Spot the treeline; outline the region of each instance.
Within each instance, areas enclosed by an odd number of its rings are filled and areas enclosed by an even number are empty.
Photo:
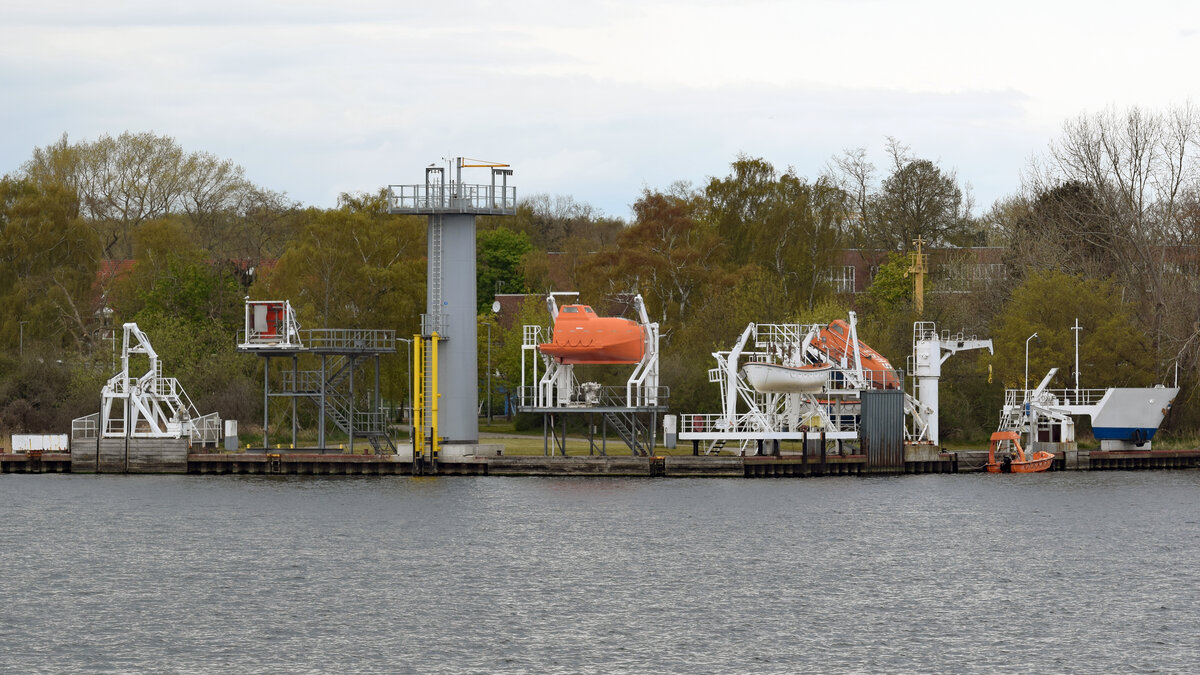
[[[1168,421],[1175,433],[1192,433],[1200,424],[1200,407],[1195,402],[1200,306],[1196,301],[1200,206],[1197,113],[1187,106],[1167,111],[1113,110],[1072,120],[1025,174],[1015,193],[976,217],[968,186],[951,170],[889,138],[882,168],[872,164],[865,149],[848,150],[808,176],[749,156],[737,157],[726,176],[643,191],[634,202],[632,223],[609,217],[571,198],[539,195],[521,201],[516,217],[480,219],[478,246],[481,390],[491,321],[494,409],[520,387],[520,324],[548,322],[540,297],[525,303],[511,329],[490,311],[492,294],[578,290],[584,302],[603,307],[640,292],[663,333],[662,377],[675,412],[719,411],[718,391],[706,380],[713,350],[726,349],[748,322],[825,322],[858,311],[862,337],[901,366],[910,350],[913,320],[995,339],[996,357],[959,356],[947,362],[943,385],[942,435],[977,438],[995,425],[1004,387],[1021,387],[1026,337],[1039,332],[1029,351],[1030,377],[1058,365],[1061,386],[1070,386],[1075,317],[1085,328],[1079,335],[1084,387],[1151,383],[1173,379],[1176,363],[1184,389]],[[344,194],[333,209],[302,208],[282,194],[249,183],[240,167],[206,153],[187,152],[168,136],[129,134],[38,148],[25,166],[0,180],[0,424],[5,432],[63,430],[71,418],[94,411],[125,321],[137,321],[200,408],[251,423],[261,420],[261,364],[233,350],[244,297],[291,299],[304,326],[388,328],[403,336],[418,332],[425,301],[425,224],[423,218],[389,216],[384,191]],[[917,239],[942,250],[981,245],[1002,247],[1006,273],[965,292],[929,280],[923,316],[915,312],[906,254]],[[849,248],[871,250],[879,265],[865,294],[838,293],[830,274]],[[402,354],[385,360],[384,394],[399,404],[406,395],[407,362]],[[615,369],[597,369],[595,379],[620,378]]]

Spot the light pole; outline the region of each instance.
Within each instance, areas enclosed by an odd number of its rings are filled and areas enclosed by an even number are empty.
[[[398,338],[396,339],[406,344],[407,364],[407,370],[409,370],[408,381],[408,400],[409,410],[410,432],[411,434],[412,412],[411,408],[413,404],[412,384],[413,382],[411,348],[412,350],[412,339]]]
[[[1025,371],[1023,411],[1029,424],[1029,432],[1030,436],[1027,451],[1031,453],[1034,442],[1035,432],[1032,410],[1029,402],[1028,379],[1028,362],[1029,344],[1030,340],[1038,338],[1037,331],[1027,338],[1025,345]]]
[[[19,356],[23,357],[23,333],[24,325],[28,323],[27,319],[19,322]]]
[[[1024,386],[1024,397],[1026,403],[1029,395],[1028,386],[1028,372],[1029,350],[1029,341],[1038,337],[1038,333],[1036,332],[1029,336],[1025,342],[1025,363]]]
[[[488,340],[487,349],[487,400],[488,422],[489,426],[493,423],[492,413],[491,362],[491,349],[492,343],[490,316],[487,325]]]

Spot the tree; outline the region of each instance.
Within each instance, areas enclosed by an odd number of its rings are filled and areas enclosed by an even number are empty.
[[[641,292],[651,316],[661,322],[664,337],[687,317],[693,298],[703,293],[705,287],[720,278],[719,257],[722,246],[715,232],[701,224],[695,217],[700,205],[696,199],[686,199],[647,190],[634,206],[637,221],[618,238],[618,245],[595,257],[581,276],[581,289],[590,298],[613,292]],[[585,280],[591,282],[591,287],[582,285]]]
[[[1133,304],[1124,298],[1122,286],[1113,280],[1098,280],[1047,270],[1030,274],[995,319],[991,332],[996,347],[995,374],[1008,388],[1022,388],[1024,384],[1024,352],[1026,339],[1036,332],[1040,338],[1029,345],[1029,374],[1035,383],[1052,367],[1060,367],[1057,387],[1074,387],[1073,369],[1074,335],[1071,329],[1077,317],[1084,328],[1080,335],[1080,363],[1085,375],[1081,386],[1092,388],[1116,386],[1148,386],[1159,381],[1154,362],[1154,356]]]
[[[763,237],[760,233],[764,226],[775,187],[776,175],[774,167],[763,159],[739,155],[737,160],[731,165],[732,173],[724,179],[712,178],[705,189],[706,208],[705,219],[715,230],[727,247],[727,258],[734,266],[753,261],[756,250],[762,245]]]
[[[773,188],[771,198],[765,208],[764,226],[757,233],[759,240],[755,246],[760,260],[770,260],[769,270],[783,280],[786,302],[789,307],[811,310],[829,290],[827,283],[829,269],[846,239],[846,195],[824,178],[810,184],[790,171],[779,178]]]
[[[543,295],[530,294],[523,299],[514,316],[501,322],[501,317],[491,313],[480,317],[478,334],[480,342],[478,351],[481,392],[486,388],[487,346],[487,322],[492,324],[492,364],[493,371],[492,386],[493,400],[502,397],[510,419],[515,408],[522,380],[522,349],[525,325],[549,326],[549,316]],[[541,358],[530,351],[525,358]],[[526,382],[530,386],[536,383]]]
[[[68,143],[65,134],[58,142],[34,151],[33,157],[24,167],[25,173],[36,181],[52,180],[74,189],[79,197],[81,214],[92,226],[100,237],[106,257],[127,259],[133,257],[133,233],[144,223],[173,214],[185,216],[202,246],[216,252],[236,229],[235,221],[241,207],[255,200],[247,198],[257,189],[245,179],[243,168],[207,153],[187,153],[173,138],[148,132],[134,133],[126,132],[115,138],[106,134],[92,142]]]
[[[876,167],[867,159],[865,147],[844,150],[842,154],[831,159],[827,172],[827,180],[841,189],[848,202],[847,206],[848,220],[855,224],[852,232],[861,245],[867,231],[873,231],[874,221],[872,192]]]
[[[913,159],[899,162],[895,170],[883,183],[875,207],[878,217],[874,239],[883,248],[890,250],[907,250],[919,236],[930,246],[965,245],[970,243],[969,202],[964,199],[963,191],[957,186],[953,173],[945,174],[929,160]]]
[[[184,322],[214,323],[232,331],[238,326],[244,292],[233,269],[213,261],[192,242],[185,225],[174,219],[166,218],[145,223],[134,235],[134,265],[129,275],[116,281],[113,286],[113,304],[117,314],[130,320],[141,321],[141,315],[146,312],[175,317]]]
[[[478,312],[482,314],[490,311],[493,295],[501,289],[508,293],[524,293],[526,289],[522,265],[523,257],[534,248],[526,234],[512,231],[502,226],[492,230],[481,230],[477,232],[476,272]]]
[[[1082,115],[1065,123],[1061,137],[1051,144],[1044,156],[1033,163],[1024,183],[1025,190],[1042,196],[1072,185],[1087,186],[1090,224],[1104,235],[1095,244],[1108,247],[1119,277],[1143,304],[1143,310],[1150,318],[1148,330],[1158,362],[1176,358],[1176,348],[1195,350],[1197,331],[1194,327],[1195,303],[1179,300],[1177,279],[1173,279],[1167,259],[1168,246],[1194,247],[1200,243],[1188,217],[1190,205],[1195,203],[1200,176],[1197,151],[1200,146],[1200,112],[1190,104],[1159,113],[1132,107],[1120,112],[1113,107],[1096,114]]]
[[[579,238],[591,243],[593,250],[613,243],[625,224],[619,219],[606,217],[591,205],[576,201],[573,197],[560,195],[535,194],[521,201],[517,206],[515,217],[484,217],[479,220],[479,230],[488,230],[503,226],[513,231],[528,234],[531,243],[535,248],[546,251],[561,251],[570,238]]]
[[[425,240],[423,219],[415,216],[392,216],[352,201],[335,210],[307,212],[305,225],[274,268],[260,278],[251,290],[254,297],[290,300],[297,311],[301,323],[313,327],[383,329],[395,330],[400,337],[420,332],[420,315],[425,306]],[[393,399],[402,399],[408,391],[405,382],[408,365],[402,357],[385,359],[384,367],[388,375],[384,392]]]
[[[99,257],[99,241],[78,215],[78,199],[69,187],[49,179],[41,181],[4,176],[0,181],[0,303],[3,307],[3,331],[16,347],[21,320],[28,323],[24,331],[26,341],[58,336],[57,347],[72,343],[81,349],[93,343],[96,320],[91,293]]]

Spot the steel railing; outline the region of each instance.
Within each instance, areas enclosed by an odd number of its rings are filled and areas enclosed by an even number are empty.
[[[390,185],[388,189],[388,205],[391,212],[412,212],[419,213],[433,211],[499,213],[515,213],[517,201],[515,186],[455,183],[446,184]]]

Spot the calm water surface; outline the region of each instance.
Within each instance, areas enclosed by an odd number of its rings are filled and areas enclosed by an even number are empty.
[[[830,672],[1112,672],[1194,671],[1200,663],[1200,471],[759,480],[440,478],[298,478],[153,476],[0,476],[0,523],[0,670],[7,672]]]

